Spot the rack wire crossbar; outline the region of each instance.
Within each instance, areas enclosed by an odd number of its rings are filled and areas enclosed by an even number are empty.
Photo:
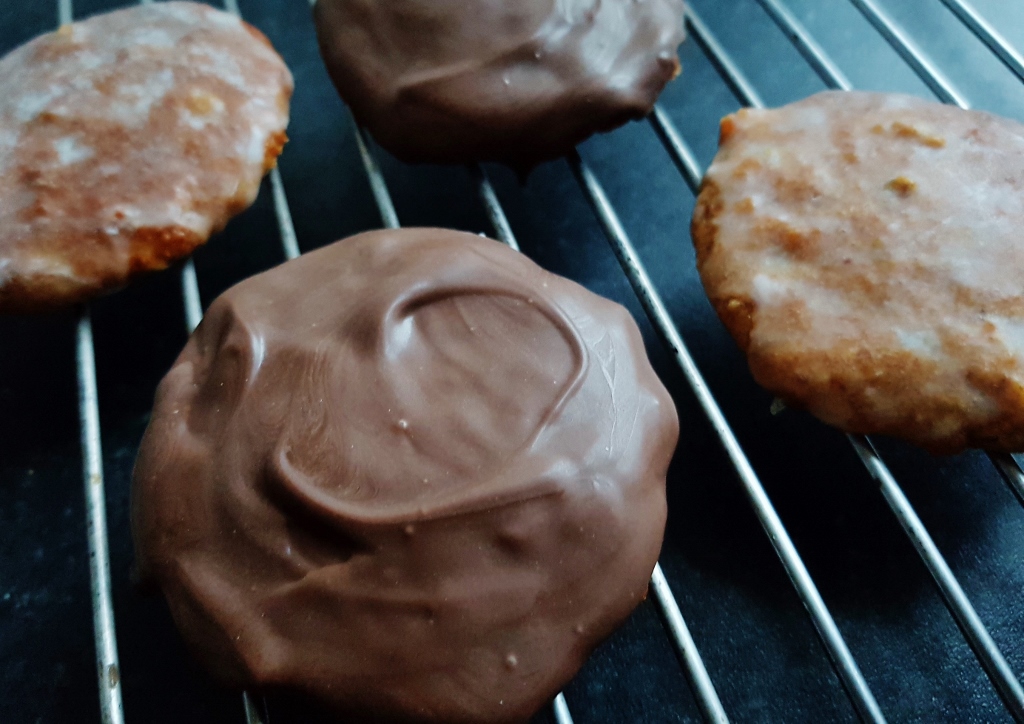
[[[88,307],[83,307],[79,316],[76,333],[76,359],[86,516],[96,664],[101,722],[105,724],[123,724],[124,719],[120,672],[114,618],[110,569],[109,539],[107,529],[105,488],[94,342],[91,317]],[[73,0],[57,0],[57,25],[63,26],[74,22]]]
[[[598,180],[576,151],[567,158],[580,185],[591,204],[619,262],[652,323],[672,353],[676,362],[690,386],[731,462],[759,521],[769,538],[821,639],[840,678],[860,716],[867,721],[881,722],[885,720],[866,682],[782,522],[682,338],[633,245]]]
[[[645,311],[674,356],[723,445],[760,520],[815,625],[858,714],[867,721],[885,721],[881,711],[778,516],[690,354],[599,181],[575,151],[567,159]],[[82,438],[101,717],[104,724],[124,722],[111,593],[94,348],[88,309],[82,311],[76,336]],[[1024,695],[1017,681],[890,472],[867,439],[850,435],[850,440],[924,560],[954,614],[1014,717],[1024,722]],[[704,717],[713,722],[729,721],[659,565],[650,581],[656,601],[675,644]],[[850,0],[942,100],[967,108],[967,100],[910,38],[873,0]],[[829,87],[847,89],[853,86],[781,0],[757,0]],[[765,106],[757,91],[696,13],[688,8],[686,21],[696,41],[738,98],[750,106]],[[940,0],[1013,71],[1024,80],[1024,64],[1019,53],[964,0]],[[687,184],[696,194],[703,174],[694,155],[661,106],[656,106],[650,122]],[[384,227],[399,228],[398,218],[385,181],[362,130],[353,123],[360,154]],[[491,183],[480,167],[471,167],[484,207],[499,240],[518,250],[518,244]],[[283,183],[277,168],[269,176],[285,259],[295,258],[300,252]],[[194,264],[189,259],[182,267],[182,287],[186,326],[192,331],[203,314]],[[992,455],[992,460],[1019,499],[1024,503],[1024,471],[1011,455]],[[266,703],[245,693],[242,701],[249,724],[267,724]],[[553,701],[553,714],[558,724],[571,724],[572,718],[562,693]],[[62,24],[72,21],[72,0],[57,0],[58,21]],[[226,9],[238,14],[237,0],[224,0]]]
[[[371,150],[364,131],[353,118],[352,126],[362,163],[384,228],[396,229],[400,228],[400,222],[385,178]],[[477,165],[472,165],[470,171],[478,181],[481,200],[493,224],[500,241],[519,252],[519,246],[491,184],[482,168]],[[574,724],[569,707],[563,693],[559,692],[552,703],[551,710],[557,724]]]
[[[875,0],[849,0],[925,82],[936,95],[945,102],[967,107],[967,102],[953,84],[921,50],[907,34]]]
[[[106,504],[93,332],[89,310],[84,308],[77,323],[76,350],[85,494],[95,648],[101,720],[106,724],[121,724],[124,720],[119,667],[112,599],[109,548],[106,515]]]
[[[655,566],[651,580],[651,589],[681,661],[702,713],[707,721],[722,724],[728,723],[728,718],[690,632],[659,563]],[[519,247],[505,214],[483,169],[475,165],[471,170],[478,181],[480,193],[487,214],[500,240],[518,251]],[[559,717],[568,714],[568,708],[561,694],[562,702],[555,701],[555,716],[559,724],[567,724]]]
[[[1024,58],[991,23],[986,20],[967,0],[941,0],[958,18],[963,24],[988,46],[991,51],[1024,82]]]

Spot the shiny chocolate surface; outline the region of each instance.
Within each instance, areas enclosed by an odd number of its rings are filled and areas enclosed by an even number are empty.
[[[501,161],[522,171],[565,153],[593,133],[607,131],[649,113],[660,91],[680,70],[676,49],[683,40],[683,0],[533,0],[511,3],[500,0],[319,0],[314,11],[321,51],[334,84],[355,115],[384,147],[406,162],[440,162]]]
[[[132,521],[140,574],[162,587],[179,628],[203,663],[230,684],[308,692],[351,721],[525,722],[568,682],[591,652],[642,600],[661,546],[665,517],[665,475],[679,433],[674,404],[647,361],[638,329],[624,309],[546,271],[499,243],[460,231],[415,229],[362,233],[240,283],[217,299],[162,384],[134,473]]]

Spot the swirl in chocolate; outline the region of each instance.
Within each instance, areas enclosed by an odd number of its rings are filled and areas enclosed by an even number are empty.
[[[594,647],[642,600],[661,545],[665,518],[665,473],[679,432],[675,409],[647,360],[638,330],[626,311],[494,242],[460,232],[425,229],[367,233],[330,246],[239,284],[217,300],[161,386],[135,471],[132,521],[141,574],[162,587],[181,632],[203,663],[231,684],[305,691],[354,721],[513,722],[526,720],[574,675]]]
[[[680,72],[677,49],[684,37],[682,0],[538,0],[511,3],[496,0],[319,0],[314,10],[321,51],[336,87],[357,118],[386,149],[404,161],[454,163],[476,161],[500,161],[522,170],[561,155],[595,132],[607,131],[648,114],[663,86]]]

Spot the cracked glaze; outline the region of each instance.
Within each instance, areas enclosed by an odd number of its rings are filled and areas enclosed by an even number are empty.
[[[721,150],[708,172],[693,221],[701,277],[717,311],[747,353],[756,380],[791,404],[806,408],[826,421],[851,432],[888,434],[908,439],[937,452],[954,452],[967,446],[1012,451],[1024,449],[1024,270],[1024,127],[1013,121],[899,95],[827,92],[777,110],[744,110],[723,120]]]
[[[121,286],[138,272],[162,268],[189,253],[255,199],[263,173],[272,166],[284,143],[292,78],[280,58],[260,33],[233,16],[198,3],[170,2],[136,7],[94,17],[41,36],[0,59],[0,311],[35,310],[71,304]]]
[[[506,247],[470,234],[430,229],[371,232],[334,244],[239,284],[218,299],[159,389],[153,419],[143,442],[134,477],[133,527],[142,575],[163,587],[177,623],[199,657],[222,678],[239,685],[297,689],[313,694],[349,718],[442,722],[523,721],[558,692],[592,651],[642,599],[660,548],[665,520],[665,474],[679,431],[673,403],[648,364],[637,328],[624,309],[542,269]]]

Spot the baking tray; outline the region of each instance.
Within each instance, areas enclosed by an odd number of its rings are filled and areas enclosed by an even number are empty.
[[[543,165],[522,185],[504,168],[486,168],[497,197],[522,250],[541,264],[627,306],[641,324],[652,360],[678,404],[683,434],[669,478],[670,515],[661,565],[724,711],[734,721],[852,721],[859,713],[774,546],[747,491],[684,373],[645,309],[617,257],[626,235],[800,556],[880,712],[891,721],[1012,722],[1012,716],[962,633],[901,522],[907,522],[844,436],[799,413],[771,414],[771,397],[758,388],[701,292],[687,231],[694,198],[684,172],[700,171],[715,154],[718,119],[756,96],[771,106],[786,103],[827,87],[784,21],[795,18],[857,88],[911,92],[928,98],[944,88],[920,79],[928,70],[897,52],[873,11],[883,10],[972,105],[1024,121],[1024,85],[951,9],[965,10],[959,0],[734,0],[692,0],[694,16],[708,34],[682,46],[684,72],[661,99],[662,117],[693,152],[674,161],[654,123],[636,123],[581,145],[583,167],[564,160]],[[82,442],[79,397],[83,331],[92,332],[100,429],[102,457],[118,669],[104,669],[100,690],[119,692],[128,722],[244,722],[241,697],[214,685],[187,656],[161,599],[141,595],[131,583],[132,552],[127,516],[130,471],[156,386],[187,338],[181,269],[150,277],[91,306],[87,328],[77,312],[0,322],[0,722],[100,722],[88,540]],[[878,451],[1017,679],[1024,671],[1024,509],[991,460],[979,452],[940,459],[898,443],[877,439]],[[240,0],[240,12],[269,36],[296,75],[290,142],[280,162],[280,179],[299,246],[305,251],[383,223],[352,123],[318,60],[307,0]],[[695,696],[691,669],[682,664],[654,595],[596,654],[564,693],[575,722],[702,722],[708,699]],[[496,233],[469,169],[402,165],[370,144],[400,222]],[[268,181],[255,205],[193,258],[200,301],[207,304],[229,285],[283,260],[278,197]],[[0,53],[56,25],[59,10],[78,18],[131,3],[96,0],[1,0]],[[1006,0],[974,0],[973,7],[1014,45],[1024,49],[1024,5]],[[270,700],[269,719],[276,724],[309,719],[293,702]]]

